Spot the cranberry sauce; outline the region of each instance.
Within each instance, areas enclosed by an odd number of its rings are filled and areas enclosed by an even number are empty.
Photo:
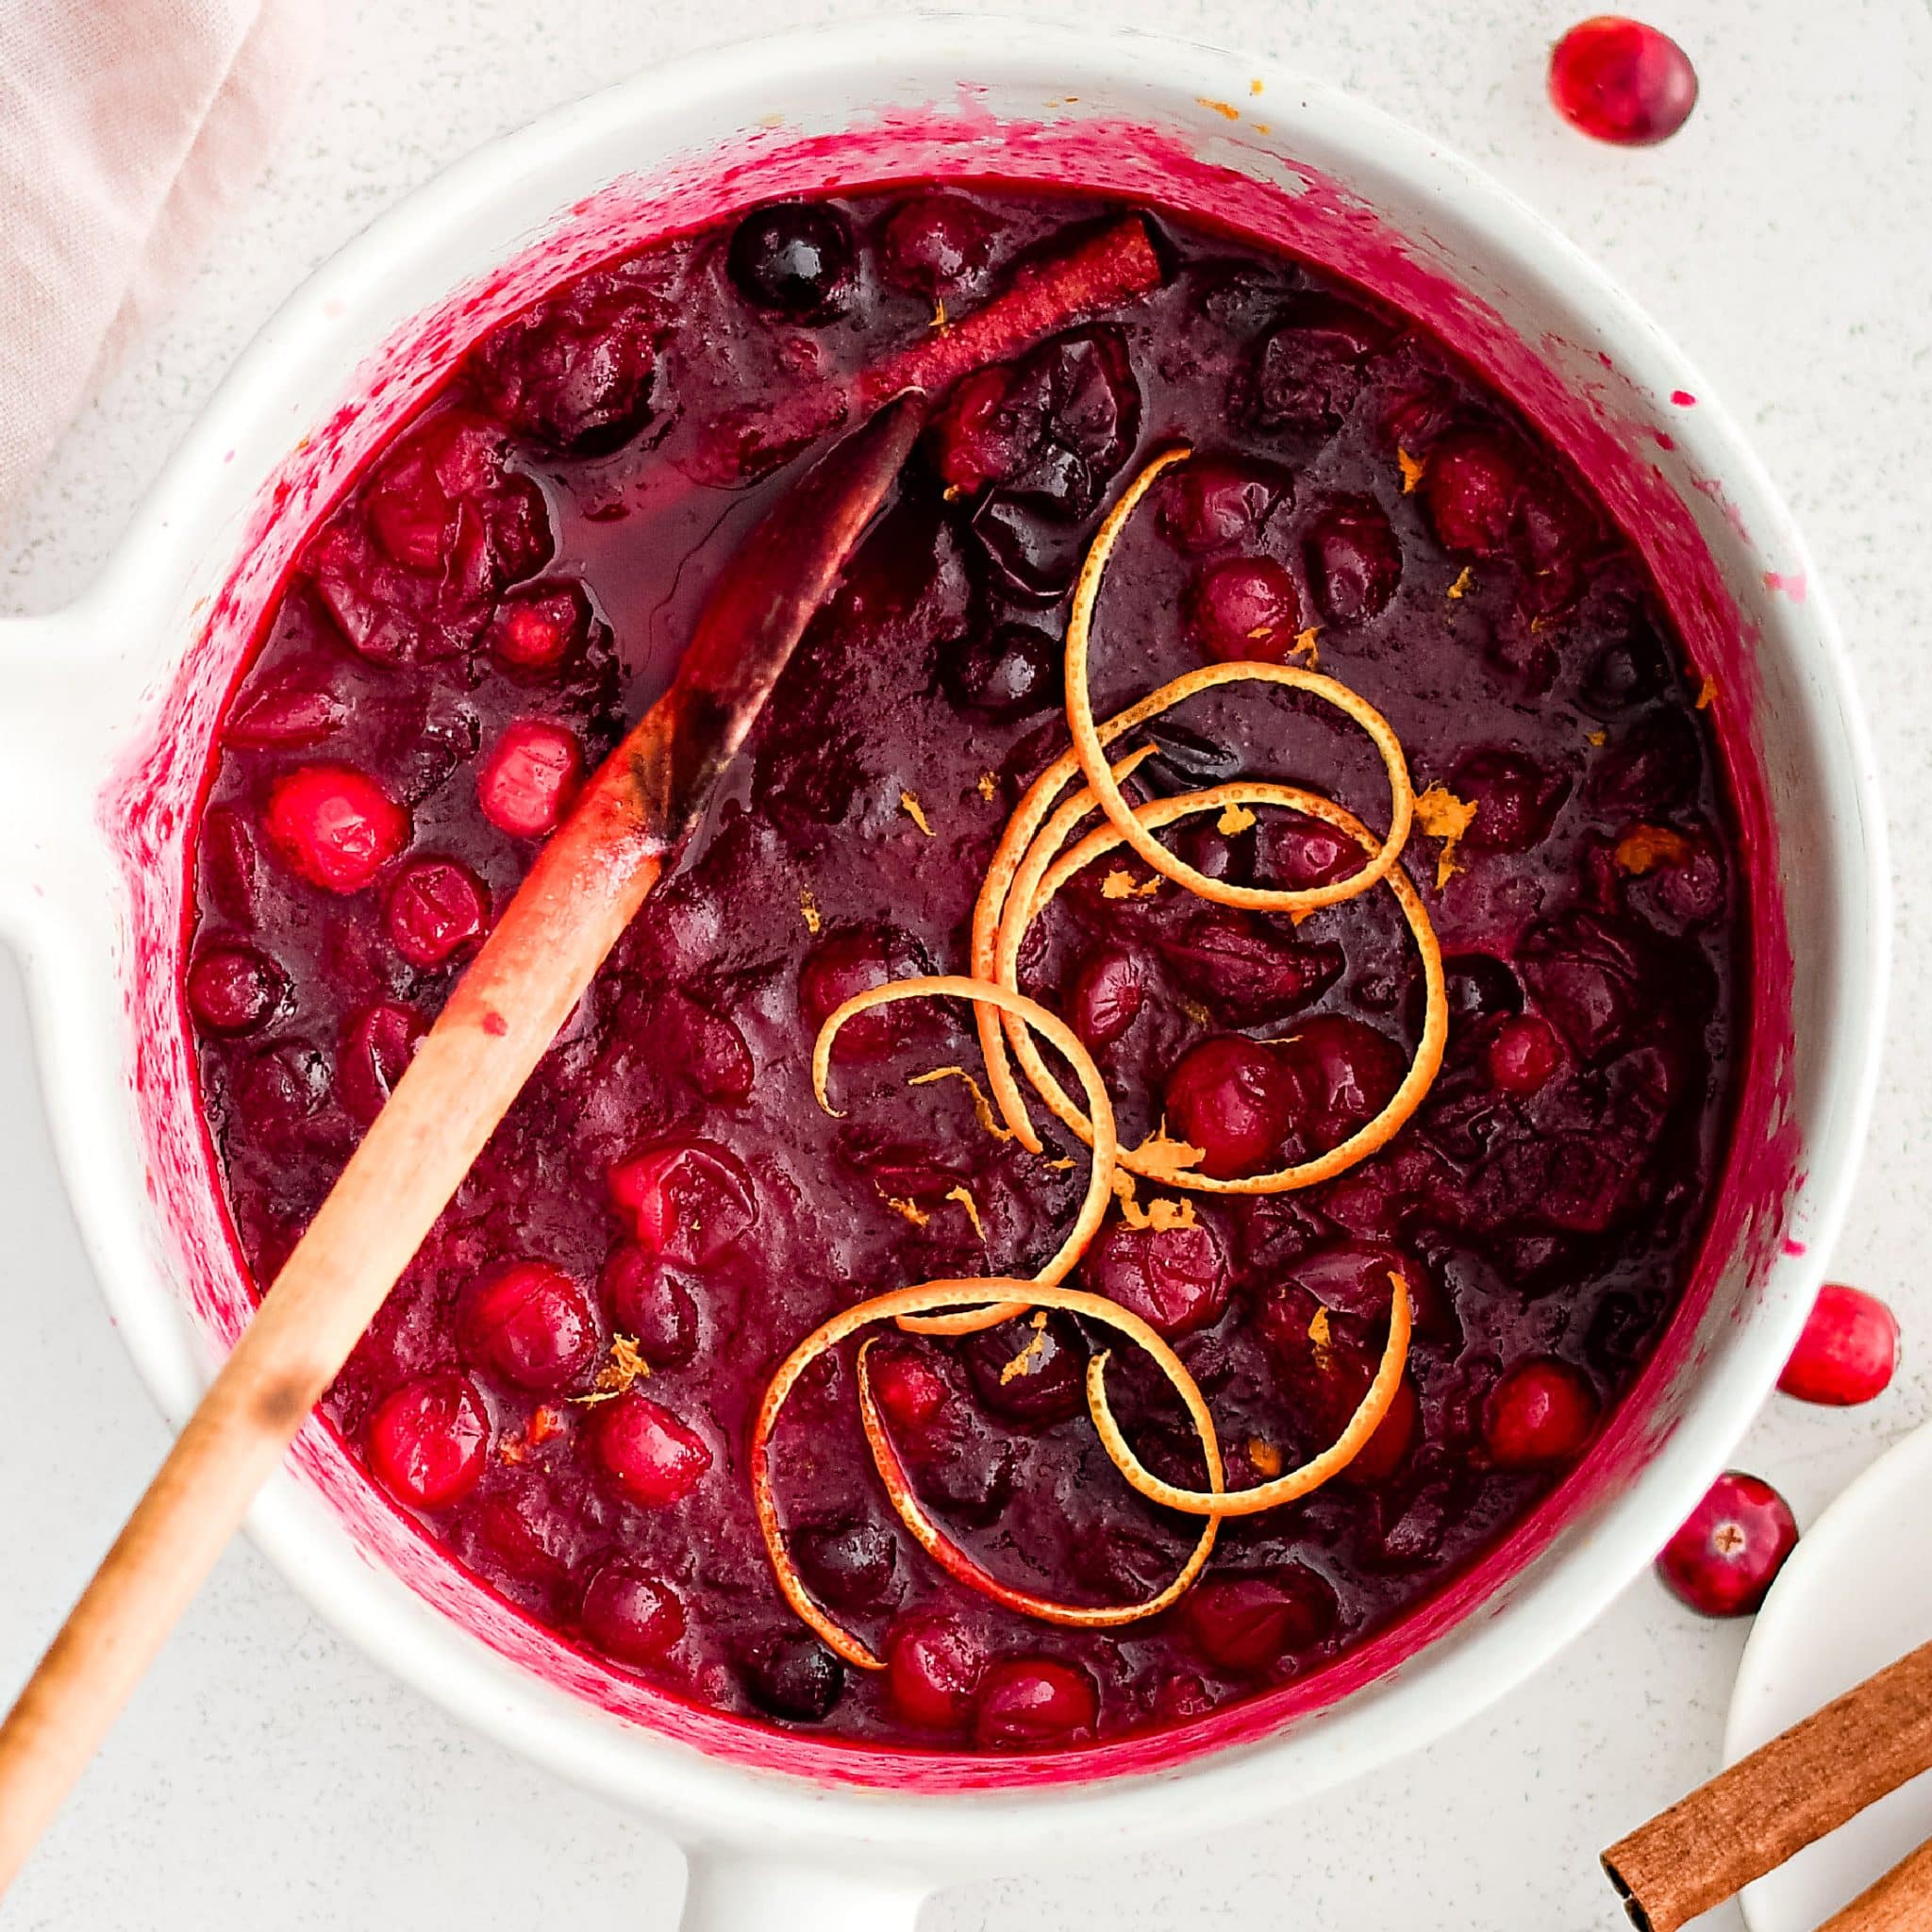
[[[1316,1669],[1391,1623],[1494,1541],[1582,1454],[1656,1341],[1688,1274],[1719,1159],[1742,1013],[1738,869],[1710,741],[1657,599],[1631,545],[1525,422],[1422,330],[1308,266],[1174,221],[1159,225],[1168,279],[1153,295],[960,383],[787,675],[699,838],[620,944],[330,1392],[326,1411],[380,1483],[494,1590],[624,1670],[718,1708],[849,1738],[963,1748],[1038,1748],[1181,1721]],[[941,1574],[891,1513],[860,1432],[850,1347],[808,1373],[775,1435],[778,1495],[808,1588],[890,1662],[848,1671],[789,1612],[773,1581],[747,1492],[750,1420],[775,1365],[820,1321],[863,1297],[938,1276],[1030,1273],[1060,1240],[1083,1186],[1085,1152],[1056,1127],[1041,1158],[987,1130],[959,1070],[984,1077],[963,1008],[900,1003],[850,1024],[834,1057],[832,1118],[809,1091],[813,1031],[843,997],[890,976],[963,970],[977,884],[1023,785],[1065,744],[1060,649],[1072,577],[1104,508],[1152,452],[1180,438],[1201,455],[1160,482],[1121,540],[1099,602],[1091,683],[1100,718],[1208,657],[1309,658],[1387,713],[1424,787],[1476,808],[1459,845],[1416,831],[1406,854],[1448,960],[1448,1058],[1422,1112],[1377,1156],[1316,1190],[1246,1199],[1197,1196],[1195,1225],[1107,1226],[1076,1276],[1172,1335],[1213,1406],[1235,1485],[1257,1482],[1329,1443],[1365,1391],[1385,1336],[1391,1268],[1415,1291],[1416,1340],[1396,1404],[1347,1473],[1299,1504],[1225,1525],[1207,1577],[1161,1619],[1092,1633],[1028,1621]],[[272,1279],[579,779],[666,683],[699,602],[801,451],[773,425],[832,413],[792,407],[982,301],[1115,209],[1055,194],[948,191],[768,209],[589,275],[493,332],[314,532],[228,710],[197,845],[197,919],[186,977],[206,1105],[242,1249],[258,1281]],[[1421,1027],[1421,970],[1386,890],[1295,922],[1220,909],[1123,860],[1091,867],[1054,900],[1022,953],[1022,986],[1065,1013],[1100,1059],[1129,1146],[1165,1122],[1225,1175],[1303,1160],[1358,1126],[1396,1085]],[[1082,1365],[1109,1338],[1058,1314],[951,1342],[880,1332],[870,1359],[879,1406],[929,1507],[991,1570],[1025,1590],[1083,1604],[1138,1600],[1173,1576],[1199,1530],[1127,1490],[1084,1415]],[[1291,691],[1236,683],[1157,720],[1141,795],[1252,774],[1302,783],[1384,824],[1387,779],[1355,726]],[[1264,810],[1251,825],[1193,820],[1167,836],[1201,870],[1233,880],[1307,886],[1357,864],[1316,821]],[[1193,1434],[1152,1369],[1117,1346],[1108,1387],[1143,1459],[1179,1482],[1202,1480]]]

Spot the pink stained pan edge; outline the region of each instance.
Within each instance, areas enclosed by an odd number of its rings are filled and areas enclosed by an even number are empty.
[[[1058,1753],[997,1757],[819,1740],[700,1707],[616,1673],[494,1595],[383,1498],[327,1424],[310,1419],[293,1457],[364,1553],[501,1656],[556,1689],[728,1762],[849,1786],[938,1794],[1151,1774],[1270,1737],[1386,1675],[1467,1618],[1499,1609],[1514,1578],[1590,1506],[1624,1488],[1673,1431],[1679,1391],[1700,1362],[1698,1330],[1725,1262],[1741,1254],[1756,1277],[1777,1252],[1799,1174],[1798,1132],[1790,1109],[1792,964],[1774,874],[1775,827],[1750,723],[1760,693],[1748,627],[1684,502],[1659,469],[1655,433],[1622,399],[1638,400],[1605,358],[1590,380],[1565,380],[1554,364],[1567,344],[1532,345],[1344,188],[1303,168],[1296,189],[1273,186],[1202,157],[1169,133],[1127,123],[1001,124],[963,93],[958,108],[884,117],[865,131],[808,139],[774,129],[609,187],[571,208],[538,243],[407,325],[357,372],[347,398],[282,464],[259,491],[238,560],[189,655],[100,801],[132,900],[129,989],[134,1086],[155,1207],[177,1280],[199,1325],[225,1348],[253,1306],[196,1094],[179,985],[193,829],[216,722],[309,527],[466,345],[559,280],[664,235],[704,225],[752,202],[839,188],[965,175],[1100,191],[1179,210],[1314,258],[1420,319],[1523,407],[1576,463],[1643,551],[1698,668],[1723,693],[1714,719],[1746,858],[1751,1024],[1730,1157],[1689,1291],[1658,1351],[1583,1464],[1482,1560],[1375,1639],[1325,1669],[1183,1727]]]

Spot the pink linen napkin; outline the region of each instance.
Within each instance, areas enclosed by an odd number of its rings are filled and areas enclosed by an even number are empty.
[[[0,515],[15,502],[83,401],[192,268],[218,224],[255,178],[311,64],[320,32],[320,0],[0,0]]]

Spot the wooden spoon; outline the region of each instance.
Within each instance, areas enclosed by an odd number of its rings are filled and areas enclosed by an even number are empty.
[[[924,397],[913,390],[892,399],[803,476],[751,534],[705,608],[673,685],[603,764],[513,896],[0,1728],[0,1893],[5,1891],[312,1407],[325,1391],[615,943],[708,803],[718,776],[736,755],[813,614],[831,589],[900,471],[922,424]]]

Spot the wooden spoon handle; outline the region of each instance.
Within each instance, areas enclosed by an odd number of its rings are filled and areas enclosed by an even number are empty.
[[[659,874],[666,851],[651,822],[658,802],[640,796],[641,775],[665,769],[661,740],[674,707],[668,698],[652,709],[593,777],[576,809],[545,847],[429,1032],[0,1728],[0,1892],[11,1881],[304,1421],[332,1380]]]

